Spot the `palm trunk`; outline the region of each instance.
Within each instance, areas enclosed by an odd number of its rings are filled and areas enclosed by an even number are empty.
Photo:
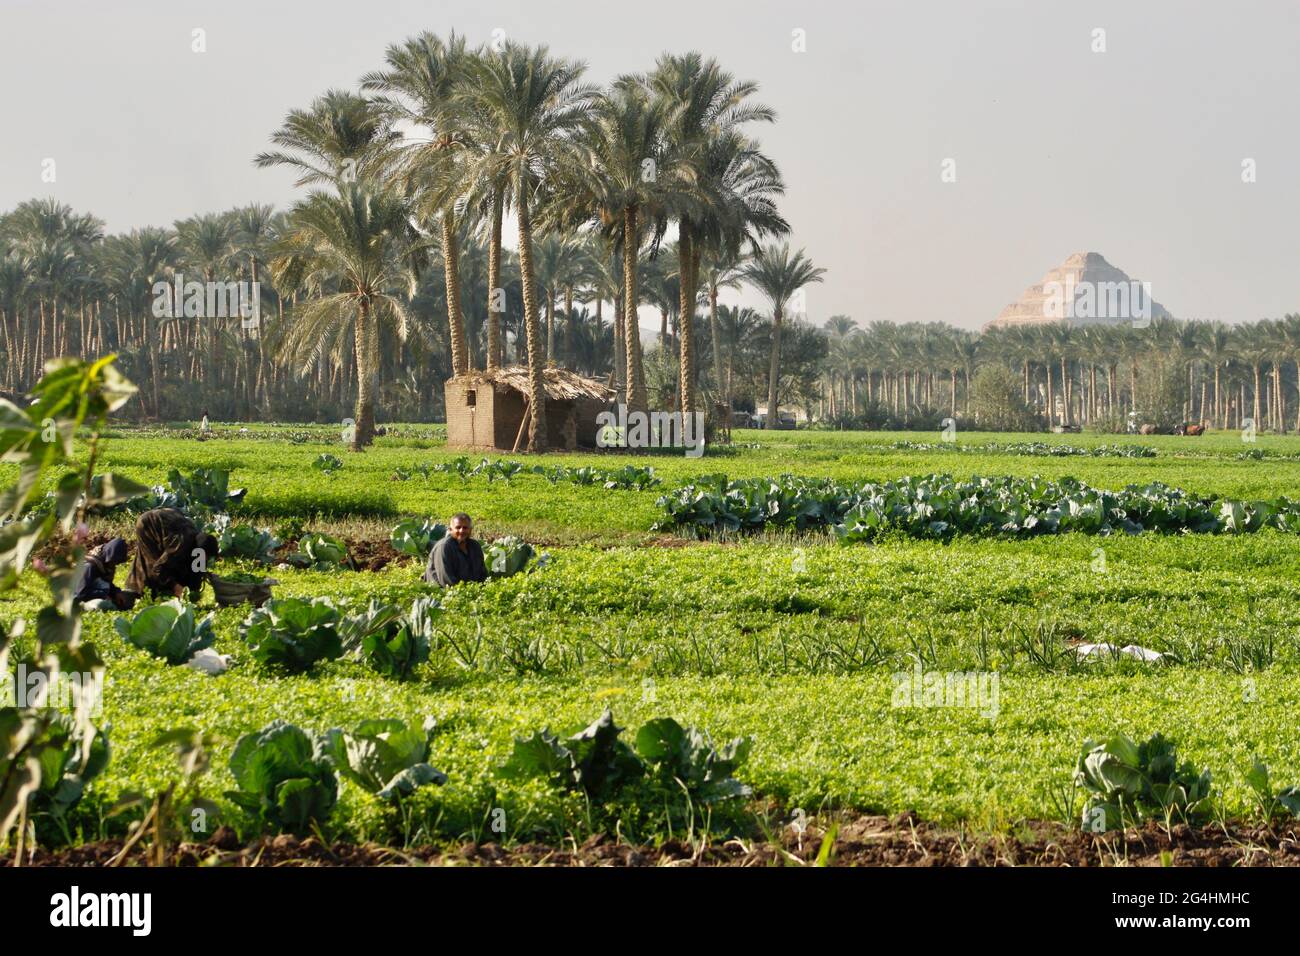
[[[691,228],[688,220],[681,220],[679,227],[679,241],[680,285],[678,326],[679,332],[679,383],[681,395],[681,410],[684,417],[693,414],[696,409],[696,388],[697,382],[694,347],[693,324],[695,304],[694,249]]]
[[[447,209],[441,216],[442,244],[448,319],[451,342],[452,375],[458,377],[468,372],[468,352],[461,306],[460,283],[458,268],[458,249],[453,210]]]
[[[641,357],[639,329],[637,315],[637,256],[639,241],[638,207],[629,205],[624,211],[624,231],[623,254],[625,324],[624,329],[627,353],[628,399],[627,403],[629,411],[645,412],[647,408],[647,399]]]
[[[357,400],[352,445],[352,451],[361,451],[373,442],[375,428],[374,413],[374,391],[375,369],[378,357],[377,338],[372,327],[372,314],[368,297],[363,296],[360,300],[355,329],[355,348],[357,367]]]
[[[779,423],[779,414],[777,405],[779,369],[780,345],[782,326],[782,307],[774,307],[771,352],[769,371],[767,415],[765,421],[765,428],[772,429]]]
[[[500,280],[504,186],[498,186],[494,191],[492,213],[492,225],[488,251],[488,314],[486,366],[491,370],[500,366],[503,352],[503,338],[501,332],[501,313],[504,309],[504,291]],[[499,300],[501,305],[501,311],[495,307]]]
[[[714,371],[719,402],[729,413],[730,407],[730,396],[726,393],[722,369],[722,357],[720,333],[717,316],[717,304],[718,292],[715,275],[710,277],[709,297],[710,309],[710,331],[712,342],[714,365]]]
[[[530,213],[523,170],[521,166],[515,172],[519,241],[518,253],[522,289],[529,372],[529,406],[531,410],[528,449],[531,453],[545,450],[548,442],[546,419],[542,333],[538,317],[537,302],[533,271],[533,254]]]

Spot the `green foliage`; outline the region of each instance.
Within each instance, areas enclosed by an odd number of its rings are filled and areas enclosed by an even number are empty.
[[[1116,731],[1106,742],[1086,741],[1075,768],[1074,781],[1089,795],[1083,810],[1083,827],[1092,830],[1109,830],[1123,827],[1129,821],[1173,815],[1189,820],[1206,811],[1212,792],[1210,771],[1196,771],[1189,762],[1178,765],[1175,745],[1158,733],[1139,745],[1123,734]]]
[[[231,525],[227,523],[220,532],[218,538],[219,547],[222,557],[237,557],[267,563],[273,560],[273,552],[281,546],[282,542],[266,528],[259,529],[249,525]]]
[[[1003,431],[1035,431],[1041,427],[1041,420],[1026,404],[1023,397],[1023,386],[1020,378],[1003,365],[996,363],[983,365],[976,373],[970,385],[970,406],[975,418],[982,428]]]
[[[125,617],[118,617],[114,622],[115,629],[127,642],[174,665],[182,664],[190,660],[197,651],[211,646],[216,638],[212,627],[213,615],[209,614],[196,623],[194,607],[178,598],[144,608],[129,620]]]
[[[444,537],[447,529],[445,525],[435,522],[431,518],[419,519],[412,518],[401,521],[390,531],[390,544],[400,553],[421,559],[427,559],[434,544]]]
[[[642,726],[635,736],[636,751],[645,763],[665,782],[677,782],[698,802],[709,803],[736,797],[749,797],[751,790],[732,776],[736,769],[747,757],[752,746],[752,738],[738,737],[730,741],[720,750],[714,748],[707,734],[694,727],[684,728],[671,717],[653,719]]]
[[[263,607],[253,609],[240,626],[240,637],[249,647],[253,659],[265,667],[290,672],[306,672],[319,661],[337,659],[344,651],[340,634],[341,615],[329,598],[269,600]]]
[[[335,455],[328,453],[321,453],[314,461],[312,465],[314,469],[327,475],[331,475],[336,471],[343,467],[343,462]]]
[[[260,827],[303,834],[314,823],[327,820],[337,801],[338,785],[331,757],[332,741],[327,735],[310,736],[302,730],[281,720],[276,720],[260,730],[240,737],[230,758],[229,768],[239,789],[226,791],[227,798],[250,814]]]
[[[59,358],[46,363],[44,376],[32,390],[34,400],[25,410],[0,399],[0,461],[17,468],[17,481],[0,495],[0,592],[16,589],[34,551],[58,528],[67,531],[90,510],[114,507],[139,488],[135,483],[112,474],[95,475],[99,433],[109,414],[124,405],[136,388],[117,371],[111,355],[93,362]],[[100,704],[103,663],[93,645],[81,643],[81,610],[73,595],[84,565],[84,548],[77,536],[69,553],[58,554],[45,569],[51,600],[36,611],[36,647],[27,669],[39,679],[36,687],[25,687],[9,706],[0,706],[0,842],[20,822],[30,803],[61,817],[81,796],[88,781],[103,771],[109,757],[106,730],[98,730],[90,718]],[[44,476],[62,465],[72,468],[56,480],[51,510],[22,517],[28,501]],[[0,624],[0,673],[8,683],[11,642],[25,630],[21,619],[12,625]],[[48,707],[54,676],[76,675],[66,712]],[[73,436],[84,423],[91,426],[90,450],[84,466],[73,460]]]
[[[1252,766],[1244,777],[1254,796],[1266,822],[1288,815],[1294,818],[1300,818],[1300,786],[1289,786],[1275,793],[1272,787],[1268,767],[1256,756],[1252,761]]]
[[[400,680],[411,678],[416,667],[429,660],[434,632],[433,622],[442,611],[436,597],[416,598],[408,613],[403,613],[399,607],[372,599],[365,610],[345,618],[339,628],[345,651],[353,652],[373,670],[385,676]]]
[[[1146,364],[1136,380],[1136,393],[1133,399],[1139,424],[1153,424],[1163,431],[1168,431],[1183,422],[1188,383],[1184,367],[1179,364],[1157,360]]]
[[[644,490],[661,484],[652,466],[626,465],[618,469],[606,469],[589,466],[572,467],[535,465],[530,471],[546,478],[552,484],[566,482],[582,486],[599,485],[607,490]]]
[[[849,484],[786,475],[778,479],[742,479],[730,482],[721,476],[704,477],[657,500],[668,517],[658,525],[701,532],[756,530],[771,527],[803,530],[830,526],[843,542],[871,541],[892,530],[922,538],[947,538],[956,534],[1001,535],[1022,537],[1071,532],[1103,535],[1149,531],[1209,533],[1254,531],[1267,527],[1300,532],[1300,503],[1283,497],[1268,501],[1245,502],[1196,497],[1158,482],[1128,486],[1119,492],[1098,490],[1074,479],[973,478],[962,483],[947,475],[909,477],[882,483]]]
[[[484,558],[489,577],[494,579],[509,577],[522,571],[535,554],[534,549],[520,538],[513,536],[507,536],[492,542],[485,550]]]
[[[444,784],[448,776],[429,764],[429,750],[436,723],[433,718],[427,718],[419,728],[396,719],[376,719],[363,721],[352,732],[330,731],[330,752],[340,773],[363,789],[383,800],[398,800],[409,796],[422,786]]]
[[[346,547],[342,541],[330,535],[320,532],[306,532],[299,540],[296,552],[286,556],[285,561],[296,567],[320,571],[337,571],[344,565],[348,558]]]
[[[610,798],[621,789],[651,774],[673,798],[685,794],[690,800],[704,804],[750,795],[751,789],[731,776],[748,755],[753,742],[751,738],[735,738],[718,751],[705,733],[694,727],[684,728],[670,717],[658,718],[646,722],[635,735],[635,750],[619,739],[622,729],[614,723],[612,713],[607,707],[600,718],[588,727],[563,742],[546,728],[526,738],[516,738],[513,753],[498,773],[505,779],[517,780],[542,776],[570,790],[581,790],[596,798]]]
[[[160,485],[154,487],[146,494],[134,497],[124,504],[134,513],[165,507],[179,509],[201,527],[215,525],[219,518],[236,509],[242,502],[247,489],[229,489],[229,471],[222,468],[200,468],[195,469],[189,476],[183,475],[178,468],[172,468],[168,473],[166,486]]]
[[[937,451],[947,453],[988,454],[1038,457],[1146,458],[1155,458],[1158,454],[1157,450],[1148,446],[1127,444],[1080,447],[1066,444],[1042,442],[1011,442],[1007,443],[991,442],[981,444],[931,443],[907,441],[897,441],[887,446],[875,446],[895,450],[918,451]]]
[[[519,779],[538,776],[546,777],[572,790],[582,790],[593,796],[602,796],[615,792],[622,784],[639,779],[644,775],[645,767],[631,748],[619,738],[623,729],[615,725],[611,711],[607,707],[600,717],[586,728],[562,742],[547,729],[534,733],[530,738],[516,740],[512,755],[499,772],[506,779]]]

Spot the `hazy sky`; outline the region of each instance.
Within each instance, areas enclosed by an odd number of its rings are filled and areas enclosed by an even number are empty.
[[[793,226],[792,241],[829,272],[807,298],[812,321],[843,312],[858,320],[941,320],[976,329],[1073,251],[1097,251],[1133,277],[1152,282],[1152,295],[1177,316],[1242,321],[1300,311],[1300,1],[1207,2],[790,2],[691,0],[572,2],[338,2],[99,2],[0,0],[0,210],[46,194],[102,217],[115,232],[256,201],[288,206],[297,194],[288,171],[254,169],[251,161],[286,113],[330,87],[349,87],[381,62],[385,47],[424,29],[487,41],[493,29],[586,61],[592,82],[650,68],[660,52],[699,49],[761,87],[760,98],[780,114],[759,136],[788,180],[782,210]],[[206,30],[206,53],[191,52],[194,28]],[[55,159],[56,182],[42,182],[42,161]],[[806,52],[792,50],[794,30],[805,30]],[[1246,159],[1254,160],[1256,182],[1241,181]],[[955,162],[956,182],[940,179],[947,159]],[[1097,28],[1104,29],[1105,52],[1094,52]]]

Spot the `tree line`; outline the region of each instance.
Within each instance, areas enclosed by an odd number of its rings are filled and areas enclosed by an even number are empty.
[[[850,426],[872,416],[890,418],[901,427],[942,416],[971,418],[972,380],[978,368],[994,365],[1012,369],[1021,377],[1021,400],[1044,426],[1085,426],[1120,432],[1130,420],[1167,427],[1182,422],[1207,422],[1215,428],[1241,428],[1248,419],[1257,429],[1281,432],[1300,427],[1300,313],[1231,326],[1220,322],[1153,319],[1144,328],[1128,324],[1069,325],[1063,322],[996,327],[979,334],[944,324],[873,322],[863,329],[847,316],[833,316],[824,325],[830,343],[818,409],[822,417]]]

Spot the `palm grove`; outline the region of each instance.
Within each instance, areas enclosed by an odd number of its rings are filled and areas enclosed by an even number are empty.
[[[285,213],[260,204],[110,236],[99,220],[50,200],[31,200],[0,218],[0,309],[4,354],[0,375],[11,393],[31,386],[48,357],[118,352],[126,374],[143,384],[140,412],[148,417],[319,420],[355,415],[357,447],[372,440],[377,407],[392,420],[426,420],[439,416],[446,377],[515,363],[528,367],[532,408],[544,407],[543,370],[549,362],[610,379],[631,410],[673,407],[686,412],[800,405],[818,419],[842,426],[930,427],[937,416],[990,418],[979,388],[1007,391],[1006,374],[1016,372],[1022,425],[1113,423],[1128,411],[1208,420],[1224,428],[1250,416],[1262,427],[1285,428],[1296,395],[1299,317],[1230,328],[1210,323],[1156,322],[1150,329],[1039,327],[974,334],[943,324],[873,322],[866,330],[840,315],[816,329],[800,321],[802,292],[824,273],[783,238],[790,229],[777,208],[783,179],[755,136],[776,115],[753,98],[757,88],[696,53],[662,56],[646,74],[620,76],[603,88],[585,83],[583,64],[514,42],[487,50],[425,33],[388,48],[381,67],[361,78],[358,91],[332,90],[287,116],[256,164],[291,168],[306,194]],[[156,287],[179,275],[207,282],[237,279],[259,289],[262,320],[255,329],[234,318],[158,316]],[[750,285],[766,304],[765,312],[719,304],[719,292]],[[637,311],[647,305],[660,314],[655,346],[644,352]],[[542,448],[544,414],[533,414],[528,448]],[[505,246],[506,223],[514,224],[514,249]]]

